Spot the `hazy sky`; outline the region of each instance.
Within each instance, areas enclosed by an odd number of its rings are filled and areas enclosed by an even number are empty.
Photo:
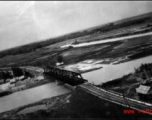
[[[111,1],[0,1],[0,50],[1,50],[32,42],[38,41],[68,33],[95,26],[114,21],[128,17],[133,16],[152,11],[152,2],[148,1]]]

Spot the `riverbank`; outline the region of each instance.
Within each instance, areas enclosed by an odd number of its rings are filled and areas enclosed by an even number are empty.
[[[144,102],[151,103],[152,105],[151,99],[141,99],[138,93],[137,92],[137,88],[139,88],[139,86],[142,86],[146,88],[146,87],[150,87],[151,88],[152,86],[152,79],[151,81],[152,75],[152,63],[143,63],[137,68],[135,68],[134,72],[128,74],[123,76],[123,77],[116,79],[111,80],[113,81],[108,81],[99,85],[95,85],[98,87],[103,88],[108,90],[112,90],[112,91],[120,93],[126,96],[127,97],[134,98],[132,99],[140,100]],[[148,90],[145,94],[145,96],[148,96],[151,91],[151,90],[152,89]],[[141,89],[141,91],[144,91],[144,89]]]
[[[55,97],[42,100],[38,102],[24,106],[18,108],[7,112],[1,113],[0,116],[1,119],[29,119],[36,118],[34,119],[47,118],[72,118],[116,118],[114,119],[123,118],[128,118],[133,119],[142,117],[143,118],[150,117],[149,115],[145,114],[134,114],[130,115],[124,114],[123,110],[128,109],[128,108],[122,106],[103,100],[98,97],[91,94],[81,88],[77,88],[71,93],[69,93]],[[34,107],[38,108],[38,106],[40,107],[39,109],[35,110]]]
[[[17,118],[15,117],[20,117],[20,115],[18,113],[23,110],[27,108],[34,107],[32,106],[45,105],[47,107],[49,107],[52,103],[52,106],[55,102],[59,101],[58,102],[66,98],[70,93],[67,93],[67,94],[56,96],[58,97],[53,97],[44,99],[37,102],[33,103],[23,106],[17,108],[6,112],[0,113],[0,119],[15,118],[13,117]],[[24,114],[22,116],[24,119]]]
[[[7,79],[7,81],[6,79],[7,83],[3,84],[0,85],[1,91],[0,96],[2,93],[2,96],[1,97],[12,94],[12,93],[20,91],[25,90],[36,87],[49,83],[56,81],[53,79],[55,78],[47,79],[43,74],[43,69],[41,68],[29,66],[20,67],[23,69],[27,69],[27,70],[31,76],[24,76],[24,75],[19,78]],[[3,70],[10,71],[12,70],[9,68],[3,68]]]
[[[18,81],[17,83],[11,84],[7,83],[8,85],[8,87],[9,89],[5,91],[1,91],[2,96],[1,97],[12,94],[12,93],[20,91],[25,90],[39,86],[49,83],[54,82],[54,81],[53,77],[50,81],[50,79],[46,79],[42,78],[42,76],[38,76],[37,78],[30,78],[26,80],[22,81]],[[38,80],[38,77],[40,78],[41,77],[41,80]],[[3,85],[4,84],[0,85],[3,86]]]
[[[12,92],[17,92],[18,91],[25,90],[36,87],[42,85],[52,82],[54,81],[46,80],[42,80],[44,81],[39,81],[34,83],[26,84],[25,86],[16,88],[17,89],[13,89]]]

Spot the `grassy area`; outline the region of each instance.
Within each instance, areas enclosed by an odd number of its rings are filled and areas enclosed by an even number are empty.
[[[9,66],[10,66],[13,64],[21,65],[26,66],[24,65],[32,66],[36,66],[43,67],[48,65],[49,64],[53,66],[56,64],[58,55],[64,56],[63,57],[64,65],[68,65],[73,64],[86,60],[90,59],[101,60],[107,59],[111,60],[109,62],[105,61],[101,62],[102,63],[109,63],[113,61],[113,62],[118,58],[124,57],[128,56],[128,59],[122,61],[124,62],[135,59],[137,59],[144,56],[152,55],[151,51],[152,49],[152,35],[148,35],[146,36],[128,39],[121,41],[112,42],[108,43],[94,45],[81,47],[75,48],[59,48],[57,49],[53,47],[57,45],[55,43],[54,46],[40,50],[24,54],[12,55],[7,56],[0,59],[0,67]],[[121,61],[117,62],[119,63],[123,62]]]

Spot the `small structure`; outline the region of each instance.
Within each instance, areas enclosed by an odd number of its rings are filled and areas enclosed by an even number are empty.
[[[56,64],[56,66],[60,66],[64,64],[63,62],[59,63],[58,61]]]
[[[142,94],[148,94],[149,91],[151,87],[149,86],[140,85],[139,88],[136,88],[136,92]]]
[[[152,91],[151,86],[141,85],[137,88],[136,89],[136,93],[138,94],[139,98],[144,99],[151,99],[152,97]]]

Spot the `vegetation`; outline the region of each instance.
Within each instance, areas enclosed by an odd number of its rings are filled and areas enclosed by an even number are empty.
[[[26,70],[23,71],[21,68],[17,67],[13,67],[11,68],[13,73],[12,75],[11,72],[2,70],[0,72],[0,79],[3,80],[3,84],[4,82],[5,84],[7,79],[12,79],[14,77],[19,77],[23,75],[25,76],[24,79],[28,78],[28,77],[32,78],[35,76],[28,71]]]
[[[145,64],[141,64],[141,66],[137,69],[135,69],[135,74],[138,75],[139,75],[139,76],[143,78],[144,79],[146,77],[150,77],[148,78],[152,77],[152,63],[149,63]],[[141,74],[143,75],[140,76],[140,74]],[[144,77],[142,76],[145,75]],[[142,73],[145,73],[143,74]]]
[[[50,98],[45,99],[28,105],[22,106],[13,110],[6,112],[0,114],[0,118],[11,119],[30,119],[34,118],[41,119],[48,118],[46,119],[56,118],[60,119],[61,118],[67,119],[78,118],[86,118],[84,119],[92,118],[96,119],[101,118],[115,118],[117,119],[128,118],[132,120],[133,119],[143,118],[147,118],[151,117],[147,114],[132,114],[128,115],[128,114],[125,115],[123,111],[128,108],[111,102],[104,100],[80,88],[76,88],[72,93],[69,93],[62,95]],[[38,105],[42,105],[47,106],[43,109],[38,109],[37,111],[33,111],[28,113],[21,113],[23,109],[26,109],[31,111],[30,107],[37,107]],[[135,113],[139,112],[135,110]]]
[[[127,74],[129,75],[125,75],[121,78],[120,78],[113,80],[107,82],[102,84],[103,85],[97,85],[97,87],[108,88],[115,87],[113,86],[117,87],[115,86],[120,86],[124,84],[125,80],[132,74]]]
[[[17,67],[13,67],[10,69],[12,69],[14,77],[19,77],[23,75],[23,72],[21,68]]]
[[[0,79],[4,79],[3,80],[5,84],[7,79],[12,79],[13,77],[9,71],[5,71],[1,70],[0,73]]]
[[[140,64],[142,65],[138,68],[134,70],[136,71],[133,73],[131,73],[122,77],[123,78],[120,78],[110,81],[107,82],[102,84],[103,85],[96,85],[97,87],[101,87],[105,89],[109,89],[116,92],[125,94],[128,98],[129,97],[136,99],[140,99],[136,96],[138,96],[136,92],[136,88],[139,87],[140,84],[150,86],[152,86],[152,80],[151,82],[152,74],[152,63],[148,63],[144,64]],[[143,100],[141,101],[150,102],[151,104],[151,100]]]
[[[62,55],[58,55],[57,58],[57,62],[61,63],[62,61],[63,63],[63,56]]]
[[[127,75],[124,75],[123,77],[110,81],[107,82],[102,84],[103,85],[98,85],[99,87],[108,88],[119,86],[123,85],[125,81],[126,82],[128,82],[124,85],[127,85],[127,83],[132,83],[130,82],[134,83],[137,82],[136,79],[136,77],[140,78],[144,80],[148,79],[152,77],[152,63],[147,63],[145,64],[140,64],[142,65],[138,68],[134,70],[136,71],[132,74],[131,73]],[[127,81],[127,77],[128,79],[131,75],[132,77],[134,74],[134,82],[133,80],[131,81]]]
[[[35,76],[29,72],[26,70],[25,69],[24,74],[25,78],[29,78],[27,77],[33,78]]]

